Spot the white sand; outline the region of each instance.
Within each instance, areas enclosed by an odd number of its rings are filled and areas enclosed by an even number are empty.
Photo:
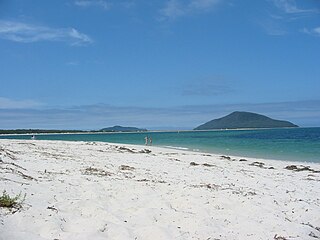
[[[6,190],[11,196],[21,193],[26,194],[26,198],[20,210],[13,213],[4,208],[0,208],[0,240],[19,239],[169,239],[279,239],[313,239],[320,238],[320,173],[309,171],[296,171],[284,169],[288,165],[300,163],[247,158],[245,162],[237,158],[226,159],[216,155],[150,147],[101,143],[17,140],[0,140],[0,191]],[[320,164],[304,163],[312,169],[320,171]],[[149,149],[152,153],[138,153],[144,149]],[[263,162],[264,165],[255,164],[250,166],[254,162]],[[200,165],[193,166],[189,163],[194,162]]]

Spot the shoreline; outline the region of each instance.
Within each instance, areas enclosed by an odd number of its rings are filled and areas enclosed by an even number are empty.
[[[270,129],[255,129],[245,130],[243,129],[234,131],[231,135],[230,145],[228,142],[228,137],[224,136],[233,130],[218,130],[206,131],[208,136],[215,136],[215,133],[209,133],[212,132],[217,132],[217,136],[219,137],[221,132],[221,136],[226,139],[225,144],[220,144],[218,139],[218,145],[215,145],[215,141],[210,142],[209,138],[200,142],[184,140],[184,134],[188,134],[188,132],[193,136],[201,135],[203,131],[168,131],[132,132],[99,132],[59,133],[47,133],[35,134],[37,140],[46,140],[81,141],[96,141],[120,143],[144,145],[144,140],[142,140],[145,136],[150,135],[159,140],[154,142],[154,146],[182,149],[188,149],[188,151],[197,151],[215,154],[227,154],[240,157],[244,156],[246,157],[259,158],[267,160],[273,160],[290,161],[308,163],[320,163],[320,153],[318,149],[319,143],[312,148],[313,144],[307,139],[302,138],[300,143],[295,141],[290,138],[290,132],[285,131],[285,137],[287,137],[289,141],[287,145],[276,138],[274,139],[284,146],[279,147],[275,144],[269,146],[270,140],[263,141],[267,144],[266,148],[263,147],[260,142],[259,136],[264,134],[263,130],[266,130],[269,135],[274,133]],[[249,141],[249,145],[243,144],[236,138],[237,131],[246,131],[249,135],[251,130],[254,134],[258,134],[257,140]],[[18,134],[0,135],[0,139],[30,139],[33,134]],[[292,134],[300,134],[305,132],[309,134],[313,132],[312,128],[301,128],[294,128],[295,129],[302,129],[296,133],[296,130],[293,130]],[[167,136],[177,136],[177,141],[168,141]],[[127,136],[123,139],[122,134]],[[274,129],[282,131],[284,129]],[[205,144],[207,140],[209,144]],[[315,128],[317,130],[320,128]]]
[[[216,155],[229,155],[236,158],[245,158],[260,159],[266,161],[276,161],[291,162],[297,164],[299,163],[304,164],[308,164],[312,163],[316,164],[320,164],[320,159],[318,160],[314,160],[310,159],[303,161],[299,159],[303,158],[304,157],[300,157],[296,159],[292,159],[292,157],[291,156],[279,157],[273,156],[275,157],[252,155],[246,155],[239,153],[231,152],[227,152],[230,150],[225,150],[225,152],[222,152],[223,150],[219,153],[217,149],[215,150],[210,150],[187,147],[181,146],[159,145],[153,144],[152,147],[156,147],[174,150],[178,150],[190,152],[203,153],[211,154]],[[0,140],[13,140],[36,141],[50,141],[73,142],[91,142],[93,141],[75,140],[54,140],[38,139],[34,140],[30,139],[12,139],[0,138]],[[144,147],[148,147],[151,145],[144,145],[143,143],[139,144],[122,143],[101,141],[97,140],[92,142],[96,142],[114,144],[119,144]],[[31,137],[34,134],[30,134]],[[24,134],[22,135],[26,135],[28,134]],[[36,135],[40,135],[42,134],[38,134]],[[56,135],[60,135],[62,134],[58,134]],[[46,135],[48,134],[43,134]]]
[[[159,151],[175,151],[180,152],[184,154],[192,153],[197,154],[211,155],[215,157],[221,157],[221,155],[228,156],[234,159],[239,158],[239,159],[244,158],[248,159],[252,161],[258,160],[261,161],[280,162],[284,164],[301,164],[299,165],[307,164],[316,165],[320,167],[320,162],[297,161],[288,159],[288,160],[272,158],[254,157],[247,156],[234,154],[220,153],[208,151],[202,151],[198,149],[191,149],[187,147],[164,146],[154,145],[134,144],[120,143],[100,141],[86,141],[80,140],[76,141],[72,140],[46,140],[38,139],[34,140],[30,139],[24,140],[26,139],[0,139],[0,148],[1,146],[1,141],[10,141],[14,142],[15,141],[19,142],[24,141],[27,143],[32,142],[33,144],[38,142],[59,143],[61,144],[66,143],[84,143],[88,144],[91,143],[104,144],[116,146],[120,145],[132,148],[152,148]]]
[[[320,164],[296,162],[227,156],[200,152],[195,152],[151,146],[97,142],[42,140],[14,140],[0,139],[0,191],[6,190],[11,196],[27,193],[23,206],[14,213],[6,209],[0,208],[0,239],[136,239],[230,239],[291,239],[313,239],[320,236],[319,226],[320,218]]]
[[[314,161],[306,161],[287,159],[283,159],[275,158],[271,157],[271,158],[255,156],[247,156],[239,154],[219,153],[211,151],[207,151],[198,149],[191,149],[187,147],[183,147],[165,146],[154,146],[157,147],[162,148],[170,150],[184,151],[189,152],[199,153],[215,155],[217,157],[222,156],[220,155],[225,155],[229,156],[233,158],[244,158],[253,160],[255,159],[263,161],[273,161],[286,163],[306,165],[311,164],[315,164],[320,166],[320,162]],[[131,146],[144,146],[142,145],[132,145],[131,143]],[[109,143],[112,144],[118,144],[116,143]],[[130,144],[126,144],[129,145],[130,147]]]
[[[316,128],[320,128],[320,127],[315,126],[311,127],[302,127],[298,126],[300,127],[289,127],[269,128],[246,128],[226,129],[217,129],[197,130],[192,129],[174,130],[155,130],[139,131],[133,132],[135,131],[127,132],[106,132],[98,131],[70,132],[62,132],[64,133],[55,132],[49,133],[51,132],[45,133],[15,133],[4,133],[6,134],[0,133],[0,136],[4,136],[35,135],[51,135],[78,134],[125,134],[132,133],[130,134],[143,133],[166,133],[193,132],[213,132],[234,131],[245,131],[268,130],[295,129]]]
[[[177,146],[163,145],[151,145],[137,144],[119,143],[113,142],[99,141],[95,141],[73,140],[52,140],[40,139],[36,139],[35,141],[42,141],[75,142],[96,142],[112,144],[119,144],[131,146],[148,147],[155,147],[174,150],[191,152],[200,153],[211,154],[219,156],[220,155],[227,155],[231,156],[235,158],[245,158],[258,159],[266,161],[276,161],[291,162],[297,164],[314,164],[320,164],[320,161],[313,160],[309,160],[303,161],[298,159],[296,160],[290,159],[290,157],[286,158],[269,157],[259,156],[241,155],[241,153],[237,154],[238,153],[229,153],[228,154],[227,149],[225,153],[221,152],[221,153],[216,152],[219,150],[213,151],[215,150],[205,150],[194,148]],[[15,140],[34,141],[34,140],[30,139],[8,139],[2,138],[4,139],[0,139],[1,140]],[[62,135],[59,133],[55,134],[49,134],[52,135]],[[28,135],[32,136],[34,134],[22,134],[24,135]],[[43,135],[41,134],[36,134],[39,135]],[[49,135],[47,134],[42,134],[45,135]],[[79,133],[77,134],[81,134],[83,133]]]

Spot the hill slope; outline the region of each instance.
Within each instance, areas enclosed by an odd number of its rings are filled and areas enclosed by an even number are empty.
[[[272,119],[266,116],[254,113],[246,112],[234,112],[222,118],[212,120],[195,128],[194,130],[198,130],[221,129],[228,129],[251,128],[272,128],[293,127],[299,127],[291,122],[285,121]]]

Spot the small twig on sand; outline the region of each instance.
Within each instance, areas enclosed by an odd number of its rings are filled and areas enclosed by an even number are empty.
[[[53,206],[48,206],[47,209],[55,211],[57,214],[58,212],[58,210]]]
[[[308,226],[320,232],[320,227],[315,227],[311,224],[309,222],[307,223],[302,223],[300,224]]]
[[[10,167],[6,167],[3,169],[9,170],[13,173],[15,173],[21,176],[25,179],[38,181],[38,180],[28,175],[27,175],[20,171],[12,168]]]
[[[26,183],[13,180],[6,178],[0,177],[1,180],[14,182],[19,184],[26,185],[31,185],[28,183]]]
[[[24,170],[26,171],[28,170],[24,168],[19,165],[14,163],[4,162],[2,161],[1,163],[3,164],[12,165],[16,167]]]

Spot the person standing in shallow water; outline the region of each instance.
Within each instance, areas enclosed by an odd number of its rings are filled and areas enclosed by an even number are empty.
[[[148,145],[148,136],[145,136],[144,140],[145,138],[145,145]]]
[[[152,137],[150,135],[149,140],[149,144],[151,147],[152,143]]]

